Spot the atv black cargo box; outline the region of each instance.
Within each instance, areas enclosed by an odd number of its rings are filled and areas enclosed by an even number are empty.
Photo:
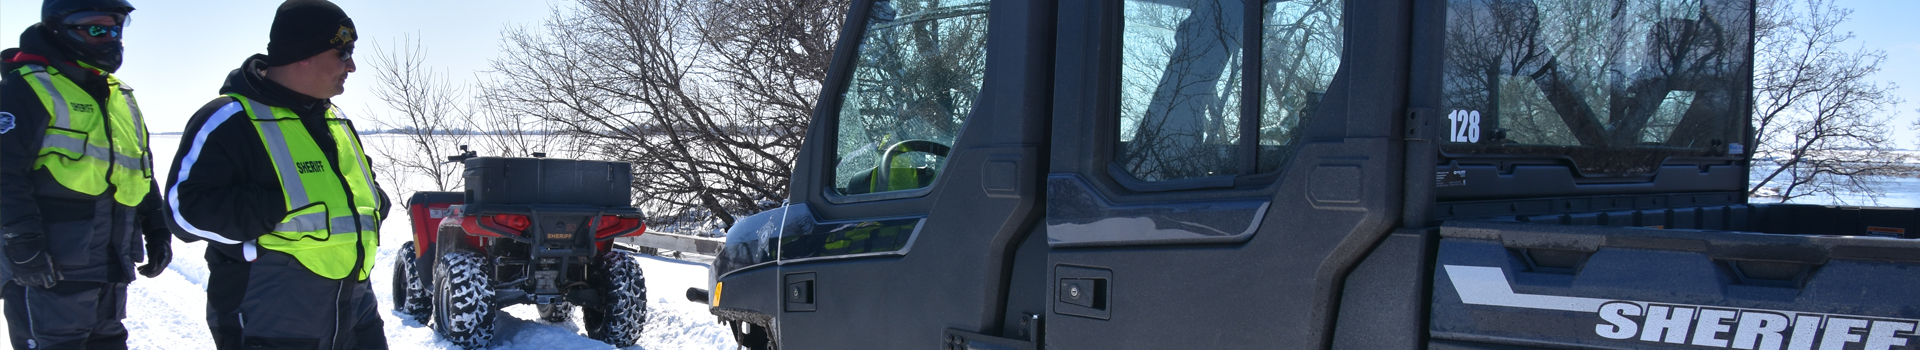
[[[464,160],[467,204],[565,204],[603,206],[626,206],[630,204],[632,175],[630,163],[562,159],[491,157],[479,157]]]

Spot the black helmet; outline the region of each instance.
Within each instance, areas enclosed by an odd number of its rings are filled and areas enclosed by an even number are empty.
[[[67,15],[77,12],[90,10],[94,11],[127,13],[133,11],[134,7],[127,0],[44,0],[41,10],[43,26],[57,26]]]
[[[42,8],[42,18],[41,27],[59,42],[62,50],[73,59],[91,64],[95,67],[110,72],[117,71],[122,62],[123,45],[117,40],[101,44],[89,44],[86,39],[70,31],[65,21],[72,16],[89,16],[93,14],[107,14],[115,16],[121,27],[127,24],[127,15],[135,9],[125,0],[44,0]],[[114,29],[112,36],[119,37],[118,30]]]

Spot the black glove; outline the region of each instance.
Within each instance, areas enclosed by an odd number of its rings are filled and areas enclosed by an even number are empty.
[[[44,235],[37,232],[16,232],[5,234],[4,239],[6,245],[4,251],[13,274],[13,282],[25,286],[34,286],[44,288],[50,288],[63,278],[57,268],[53,266]]]
[[[171,262],[171,235],[165,232],[161,232],[157,234],[148,234],[145,238],[146,263],[136,268],[141,275],[152,279],[162,273]]]

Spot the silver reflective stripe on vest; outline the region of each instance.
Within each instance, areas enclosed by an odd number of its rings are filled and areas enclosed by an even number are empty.
[[[52,148],[78,151],[84,156],[93,156],[97,151],[89,149],[89,144],[83,139],[76,138],[65,134],[59,134],[49,133],[44,138],[42,148]]]
[[[143,117],[133,93],[134,89],[128,85],[124,81],[120,81],[120,85],[123,96],[126,100],[133,118],[136,127],[140,129],[141,133],[145,134],[145,127]]]
[[[341,217],[333,219],[332,233],[337,234],[354,233],[360,231],[377,231],[373,218],[369,216],[357,215],[350,217]]]
[[[247,99],[252,111],[251,115],[254,119],[262,121],[270,121],[263,123],[255,123],[267,137],[268,147],[273,156],[274,164],[281,179],[282,186],[291,207],[303,206],[311,202],[308,196],[304,185],[299,176],[298,169],[294,166],[290,149],[286,145],[284,134],[275,120],[271,107],[252,99]],[[286,232],[302,232],[311,230],[295,230]],[[324,213],[320,216],[325,217]]]
[[[105,160],[112,159],[114,164],[129,169],[138,171],[144,169],[145,159],[117,153],[107,148],[93,145],[82,139],[75,138],[69,135],[48,133],[43,140],[42,148],[55,148],[80,151],[86,157]]]
[[[297,216],[285,222],[276,225],[274,231],[279,232],[306,232],[322,230],[327,228],[328,224],[328,213],[322,212],[305,214]]]
[[[341,217],[328,219],[328,213],[322,212],[299,215],[286,222],[276,225],[274,231],[279,232],[308,232],[325,230],[330,234],[347,234],[359,232],[364,228],[365,231],[375,231],[374,221],[371,217],[359,216]]]
[[[363,156],[353,157],[360,170],[360,175],[368,186],[372,186],[368,191],[374,191],[376,196],[378,195],[378,186],[373,177],[371,168],[367,163],[367,158]],[[337,119],[341,119],[344,127],[353,135],[357,135],[357,131],[350,122],[346,121],[344,115],[336,108],[331,109]],[[359,143],[359,139],[356,136],[351,144],[356,154],[365,155],[364,145]],[[372,228],[374,225],[368,225],[364,227]],[[368,218],[370,222],[372,218]]]
[[[148,131],[143,118],[142,113],[134,97],[133,93],[134,89],[128,85],[122,80],[120,84],[123,97],[127,102],[129,108],[133,118],[134,126],[137,130],[135,135],[141,141],[141,145],[139,145],[143,152],[150,155],[152,153],[147,145]],[[149,163],[148,157],[138,157],[139,166],[131,169],[149,169]]]
[[[45,66],[35,65],[26,65],[32,71],[31,75],[35,76],[40,82],[53,101],[54,106],[51,108],[56,115],[56,119],[51,126],[57,127],[63,129],[71,129],[71,121],[67,103],[47,72]]]

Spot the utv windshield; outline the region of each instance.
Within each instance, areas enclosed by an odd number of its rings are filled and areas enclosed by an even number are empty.
[[[1740,157],[1745,151],[1744,141],[1749,105],[1751,0],[1452,0],[1449,5],[1445,52],[1444,101],[1451,127],[1442,138],[1449,157],[1519,156],[1570,160],[1586,176],[1648,174],[1673,157]]]

